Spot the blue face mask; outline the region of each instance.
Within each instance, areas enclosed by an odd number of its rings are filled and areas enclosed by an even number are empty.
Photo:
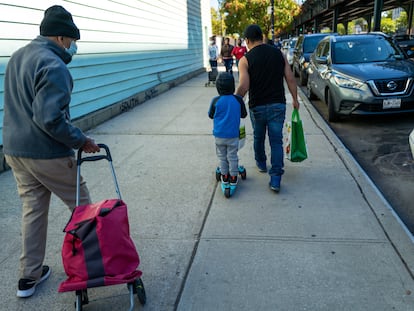
[[[65,50],[71,57],[75,55],[77,52],[77,45],[75,41],[71,41],[70,47],[69,48],[65,48]]]

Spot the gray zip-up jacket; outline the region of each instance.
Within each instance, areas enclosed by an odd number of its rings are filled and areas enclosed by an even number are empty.
[[[78,149],[85,143],[86,137],[81,130],[71,124],[69,108],[73,86],[73,79],[66,65],[71,61],[71,56],[54,42],[45,37],[39,36],[27,45],[18,50],[11,56],[6,69],[4,85],[4,112],[3,135],[3,150],[4,154],[17,157],[40,159],[49,159],[69,156],[74,154],[73,148]]]

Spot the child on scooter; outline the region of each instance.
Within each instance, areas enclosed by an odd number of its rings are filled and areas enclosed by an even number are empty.
[[[244,101],[240,96],[234,95],[235,89],[235,83],[233,75],[227,72],[223,72],[218,75],[216,82],[216,87],[219,95],[212,99],[208,113],[209,117],[214,120],[213,130],[213,134],[215,138],[216,152],[219,162],[219,168],[221,175],[221,181],[223,192],[230,186],[230,195],[234,192],[237,184],[237,178],[239,173],[238,158],[240,118],[246,118],[247,112]]]

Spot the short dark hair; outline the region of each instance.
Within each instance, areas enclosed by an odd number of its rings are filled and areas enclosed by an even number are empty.
[[[228,72],[221,72],[218,76],[216,80],[216,88],[220,96],[221,95],[230,95],[234,93],[235,91],[235,81],[233,75]]]
[[[257,24],[248,25],[244,32],[244,37],[249,40],[254,42],[263,40],[263,34],[261,29],[260,26],[256,25]]]

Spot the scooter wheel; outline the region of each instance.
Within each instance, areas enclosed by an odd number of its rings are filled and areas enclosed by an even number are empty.
[[[248,177],[247,176],[246,170],[244,167],[243,169],[240,173],[240,175],[243,181],[244,180]]]
[[[221,179],[221,173],[219,168],[217,168],[215,172],[216,177],[216,181],[220,181]]]
[[[230,193],[230,188],[226,188],[224,191],[224,194],[226,198],[230,198],[231,194]]]

